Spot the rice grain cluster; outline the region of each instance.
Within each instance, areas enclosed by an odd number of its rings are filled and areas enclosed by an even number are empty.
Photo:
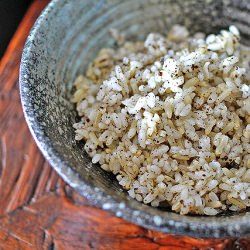
[[[250,206],[250,64],[250,50],[239,43],[240,35],[236,26],[230,26],[228,30],[223,30],[217,35],[212,34],[205,37],[204,33],[197,33],[191,36],[186,28],[175,24],[166,36],[159,34],[149,34],[144,42],[126,42],[123,36],[115,31],[111,31],[120,46],[116,49],[103,48],[94,61],[89,65],[86,75],[80,75],[75,82],[76,91],[72,99],[77,104],[77,111],[82,120],[74,125],[76,132],[76,140],[85,140],[85,151],[91,156],[93,163],[99,163],[102,168],[115,174],[120,185],[127,190],[129,195],[139,201],[154,206],[170,206],[172,210],[181,214],[198,214],[215,215],[225,210],[240,211]]]

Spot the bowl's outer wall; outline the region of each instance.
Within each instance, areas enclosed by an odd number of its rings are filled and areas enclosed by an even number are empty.
[[[126,193],[120,188],[114,177],[91,163],[83,149],[83,143],[77,143],[74,138],[74,132],[72,125],[76,120],[76,114],[74,106],[69,100],[72,93],[72,84],[77,75],[84,72],[88,64],[102,47],[111,47],[115,44],[108,32],[110,28],[115,28],[124,33],[128,39],[144,39],[146,35],[151,32],[165,33],[171,25],[178,23],[186,25],[191,31],[215,32],[233,23],[238,26],[243,34],[243,42],[247,42],[250,34],[249,23],[249,17],[250,5],[248,0],[242,1],[224,1],[210,0],[204,1],[194,0],[190,1],[174,0],[139,0],[135,1],[109,0],[96,1],[68,0],[54,0],[49,4],[36,23],[27,41],[23,55],[20,73],[20,92],[25,116],[31,131],[39,147],[49,162],[67,182],[79,192],[88,198],[92,204],[114,212],[116,215],[142,226],[166,232],[204,237],[216,237],[245,235],[250,233],[249,212],[231,216],[227,215],[219,217],[191,216],[183,216],[170,212],[163,211],[146,206],[130,199]]]

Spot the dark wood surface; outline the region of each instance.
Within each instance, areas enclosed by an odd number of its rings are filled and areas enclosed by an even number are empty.
[[[199,249],[209,250],[216,249],[250,249],[250,238],[234,239],[198,239],[169,235],[145,229],[122,220],[102,210],[90,206],[87,201],[72,190],[57,174],[49,165],[40,153],[31,136],[25,123],[21,107],[18,88],[18,74],[21,55],[23,46],[30,29],[39,14],[49,0],[35,0],[26,14],[0,63],[0,249],[44,249],[48,250],[71,249],[136,249],[140,250],[149,249],[169,250],[184,249],[194,250]]]

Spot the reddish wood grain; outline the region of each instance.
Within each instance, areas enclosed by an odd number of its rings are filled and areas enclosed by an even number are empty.
[[[199,249],[213,249],[217,250],[226,249],[250,249],[250,238],[234,239],[198,239],[169,235],[145,229],[122,220],[104,211],[90,206],[85,198],[81,197],[68,186],[63,181],[44,159],[37,148],[28,130],[22,113],[18,90],[18,78],[19,64],[23,46],[29,31],[35,20],[48,1],[49,0],[35,0],[21,23],[6,52],[0,63],[0,250],[17,249],[68,249],[99,249],[103,250],[122,249],[157,249],[162,250],[167,249],[171,250],[184,249],[194,250]]]

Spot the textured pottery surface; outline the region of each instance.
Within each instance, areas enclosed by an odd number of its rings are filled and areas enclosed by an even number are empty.
[[[241,1],[223,1],[213,0],[201,1],[197,0],[187,1],[177,0],[173,1],[141,0],[134,1],[110,0],[94,1],[70,0],[54,0],[47,7],[36,23],[26,43],[21,64],[20,77],[20,89],[22,102],[27,122],[32,133],[39,147],[49,162],[66,181],[81,194],[87,197],[92,204],[111,211],[120,217],[145,227],[169,233],[206,237],[242,236],[250,233],[250,212],[243,212],[239,214],[227,213],[216,217],[196,216],[182,216],[169,211],[164,211],[144,205],[130,198],[120,187],[113,176],[100,169],[97,165],[93,165],[83,149],[83,144],[75,141],[72,125],[77,119],[74,106],[70,101],[72,90],[72,83],[77,75],[84,72],[88,64],[102,47],[115,47],[115,41],[109,36],[109,28],[115,28],[125,33],[128,39],[144,39],[147,33],[154,31],[156,32],[165,33],[170,26],[177,23],[186,25],[192,31],[215,32],[234,23],[242,33],[242,42],[248,44],[250,33],[250,4],[249,0]]]

